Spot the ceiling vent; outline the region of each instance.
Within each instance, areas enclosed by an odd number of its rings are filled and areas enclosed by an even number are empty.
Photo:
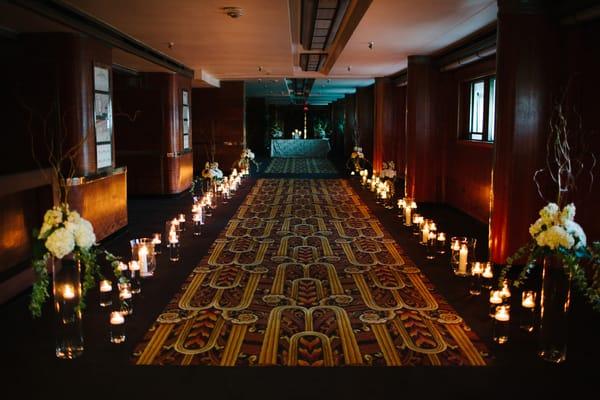
[[[243,15],[243,11],[242,8],[238,7],[223,7],[223,11],[230,17],[236,19],[242,16]]]

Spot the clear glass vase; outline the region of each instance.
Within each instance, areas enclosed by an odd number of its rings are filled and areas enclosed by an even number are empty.
[[[543,262],[543,270],[542,287],[540,303],[539,341],[539,350],[538,354],[543,360],[554,363],[560,363],[566,360],[567,351],[568,329],[568,321],[570,305],[571,277],[569,273],[564,269],[562,260],[556,256],[546,256]]]
[[[72,253],[60,259],[53,256],[51,260],[53,275],[53,293],[55,309],[55,318],[56,322],[55,331],[56,344],[55,348],[57,357],[63,359],[73,359],[80,356],[84,350],[84,344],[82,330],[82,313],[79,307],[82,293],[80,262],[76,259]]]

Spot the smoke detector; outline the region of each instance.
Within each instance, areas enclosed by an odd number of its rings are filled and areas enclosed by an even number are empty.
[[[243,15],[243,11],[242,8],[238,7],[223,7],[224,12],[230,17],[236,19],[242,16]]]

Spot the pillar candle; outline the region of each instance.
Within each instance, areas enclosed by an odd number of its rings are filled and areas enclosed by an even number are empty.
[[[142,245],[139,250],[138,253],[138,261],[141,273],[142,277],[143,276],[147,275],[148,271],[148,262],[147,258],[148,254],[148,250],[146,246]]]
[[[468,254],[468,250],[467,246],[463,244],[460,249],[459,256],[459,263],[458,270],[459,274],[463,275],[466,274],[467,260]]]

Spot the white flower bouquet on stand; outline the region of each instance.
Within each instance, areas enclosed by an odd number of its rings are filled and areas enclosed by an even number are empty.
[[[251,163],[255,165],[258,173],[259,169],[259,164],[255,160],[255,155],[250,148],[245,148],[242,152],[239,159],[236,163],[238,167],[243,173],[245,170],[248,175],[250,172]]]

